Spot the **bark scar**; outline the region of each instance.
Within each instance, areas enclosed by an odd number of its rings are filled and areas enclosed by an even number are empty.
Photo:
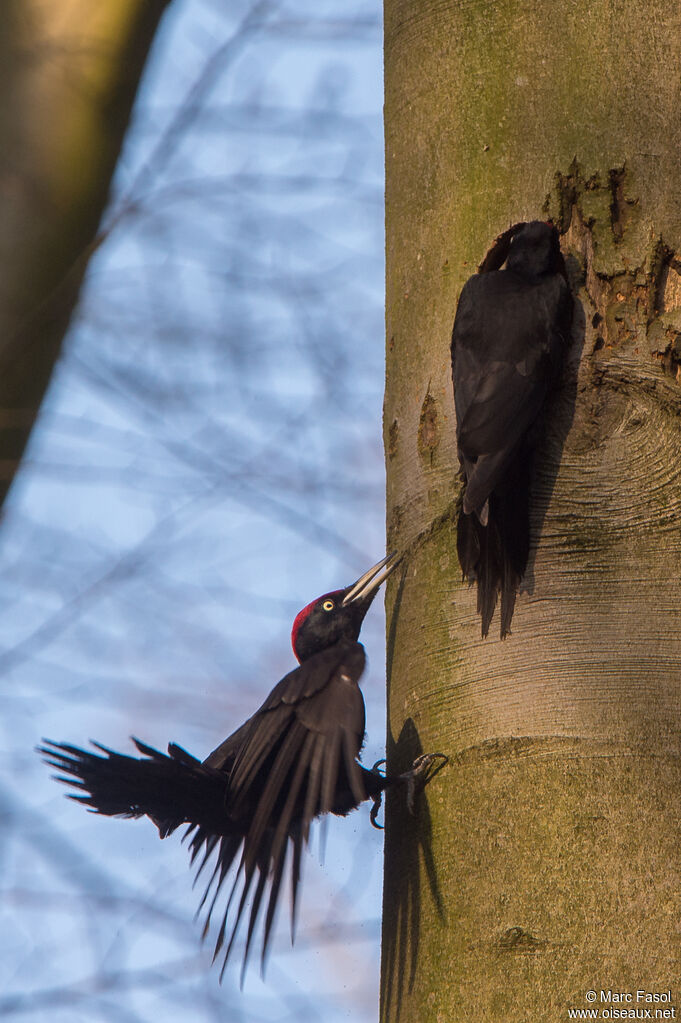
[[[417,437],[417,444],[419,453],[423,459],[428,461],[432,464],[434,454],[440,442],[440,428],[437,404],[429,388],[422,404]]]
[[[623,357],[629,366],[638,363],[643,378],[660,369],[677,384],[681,384],[681,257],[658,235],[651,241],[641,241],[644,235],[640,203],[626,166],[612,167],[605,173],[586,174],[575,159],[566,173],[557,172],[554,192],[547,196],[543,211],[552,217],[564,238],[564,245],[579,264],[582,291],[588,300],[593,336],[587,347],[593,365],[592,386],[607,383],[607,374],[600,373],[601,363]],[[631,383],[636,390],[635,373]]]

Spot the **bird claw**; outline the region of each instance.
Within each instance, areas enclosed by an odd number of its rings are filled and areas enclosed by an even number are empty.
[[[407,806],[411,815],[415,816],[415,804],[416,798],[435,775],[448,761],[448,757],[440,752],[430,754],[422,754],[414,760],[410,770],[388,780],[388,784],[392,784],[396,781],[403,782],[407,788]],[[370,813],[370,822],[377,830],[383,830],[383,826],[377,822],[377,817],[382,805],[382,791],[372,798],[373,803]],[[385,779],[385,774],[378,769],[387,761],[379,759],[370,770],[380,777]]]
[[[372,798],[372,807],[370,813],[370,821],[373,827],[379,830],[383,830],[384,826],[377,822],[377,817],[382,805],[382,793],[380,790],[377,795]],[[378,769],[387,762],[385,759],[380,759],[371,767],[371,772],[384,779],[385,774]]]
[[[407,806],[411,814],[415,816],[415,800],[429,782],[448,762],[448,757],[442,753],[434,753],[430,754],[422,754],[414,760],[411,770],[403,773],[400,777],[407,785]]]
[[[371,799],[373,804],[370,811],[370,822],[372,826],[378,830],[383,830],[384,826],[377,822],[377,817],[382,805],[382,793],[379,794]]]

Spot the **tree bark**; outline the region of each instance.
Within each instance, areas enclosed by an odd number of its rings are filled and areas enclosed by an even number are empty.
[[[56,360],[78,294],[127,124],[135,93],[155,30],[168,0],[108,0],[104,3],[81,0],[4,0],[0,14],[0,89],[4,98],[0,115],[0,384],[0,503],[11,484]]]
[[[388,589],[388,768],[400,770],[419,749],[445,751],[452,760],[428,788],[413,822],[395,793],[387,805],[382,988],[382,1020],[566,1020],[569,1008],[602,1008],[600,990],[633,993],[632,1008],[650,1007],[635,992],[671,990],[681,1014],[679,921],[681,916],[681,176],[680,8],[673,0],[588,0],[441,4],[426,0],[386,0],[387,378],[385,409],[389,549],[407,550],[406,568]],[[482,642],[474,590],[462,585],[456,552],[456,501],[460,496],[449,346],[457,296],[497,235],[517,221],[550,217],[559,227],[576,300],[573,341],[560,387],[549,408],[532,491],[532,553],[508,639],[498,640],[498,609],[488,639]]]

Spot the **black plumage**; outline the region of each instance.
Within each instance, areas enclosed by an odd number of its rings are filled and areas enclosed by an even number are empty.
[[[303,846],[309,841],[311,820],[329,812],[343,816],[370,797],[377,804],[385,787],[397,780],[412,784],[417,777],[425,781],[436,757],[421,758],[413,771],[389,780],[375,770],[368,770],[357,761],[364,739],[365,709],[358,683],[365,665],[364,647],[357,641],[365,614],[384,579],[400,560],[390,556],[380,562],[350,587],[324,595],[302,610],[293,624],[292,643],[300,664],[278,683],[254,715],[216,748],[202,763],[177,745],[170,743],[167,755],[134,739],[141,757],[126,756],[94,743],[100,754],[71,745],[48,742],[40,749],[48,763],[60,770],[59,779],[81,790],[74,798],[102,815],[152,818],[162,838],[187,823],[192,863],[200,859],[197,878],[216,849],[216,862],[198,911],[207,906],[204,936],[208,933],[219,892],[233,864],[238,864],[218,929],[214,957],[224,949],[223,973],[243,917],[248,917],[243,966],[245,970],[260,909],[266,904],[262,949],[263,968],[287,859],[290,854],[292,936],[294,931]]]
[[[457,449],[466,487],[458,523],[457,550],[464,578],[477,583],[478,610],[482,619],[482,635],[486,637],[501,592],[501,637],[509,632],[517,594],[529,555],[529,490],[533,456],[538,437],[537,421],[568,347],[572,314],[572,301],[557,231],[551,224],[537,221],[517,224],[498,239],[477,273],[466,282],[459,300],[452,334],[451,351],[457,422]]]

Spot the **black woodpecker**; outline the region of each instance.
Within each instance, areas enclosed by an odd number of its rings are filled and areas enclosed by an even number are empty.
[[[466,282],[460,296],[452,332],[451,351],[457,426],[458,457],[466,486],[458,522],[457,551],[464,578],[477,584],[477,603],[483,638],[487,635],[499,594],[501,598],[500,634],[503,639],[510,630],[517,592],[527,565],[529,550],[529,492],[533,455],[538,439],[537,421],[567,351],[571,330],[572,300],[557,230],[549,223],[534,221],[515,225],[499,237],[477,273]]]
[[[100,755],[66,743],[45,742],[39,751],[60,773],[57,778],[79,790],[71,797],[103,815],[133,818],[149,816],[163,838],[187,823],[192,864],[200,859],[197,878],[215,850],[216,861],[198,912],[206,907],[204,938],[208,932],[220,889],[232,866],[238,862],[217,935],[214,959],[223,951],[222,977],[243,916],[248,918],[242,973],[243,979],[260,907],[265,904],[261,965],[263,971],[287,858],[290,854],[291,902],[291,931],[294,935],[303,846],[309,842],[311,820],[328,813],[344,816],[368,798],[373,800],[372,823],[384,789],[396,783],[405,784],[410,805],[414,794],[447,760],[441,753],[419,757],[409,772],[389,778],[366,768],[357,760],[365,737],[365,707],[358,683],[365,665],[365,652],[358,640],[362,622],[382,582],[399,563],[400,558],[390,554],[346,589],[326,593],[305,607],[294,620],[291,639],[299,665],[280,680],[257,711],[202,762],[171,742],[167,755],[134,739],[141,757],[123,755],[95,743]]]

